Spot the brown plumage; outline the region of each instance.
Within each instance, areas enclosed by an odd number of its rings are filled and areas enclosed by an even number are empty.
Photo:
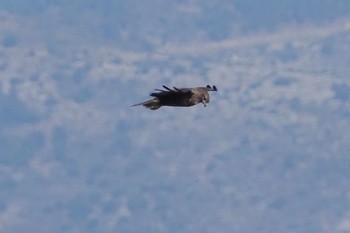
[[[204,107],[205,105],[210,102],[210,97],[208,91],[217,91],[216,85],[212,87],[208,84],[206,87],[184,88],[179,88],[173,87],[173,89],[168,88],[168,87],[163,85],[164,90],[159,89],[155,89],[157,92],[150,93],[150,96],[154,97],[153,99],[133,105],[131,106],[137,106],[141,105],[148,108],[152,110],[156,110],[162,106],[187,107],[195,105],[199,103],[203,103]]]

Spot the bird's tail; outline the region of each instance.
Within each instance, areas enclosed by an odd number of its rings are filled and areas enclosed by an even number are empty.
[[[132,107],[136,106],[140,106],[141,105],[152,110],[155,110],[161,107],[160,103],[159,105],[159,100],[154,98],[154,99],[149,100],[147,101],[132,105]]]

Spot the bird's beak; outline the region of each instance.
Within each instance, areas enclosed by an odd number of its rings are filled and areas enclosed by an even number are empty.
[[[203,101],[202,102],[204,106],[205,107],[206,107],[206,103],[207,102]]]

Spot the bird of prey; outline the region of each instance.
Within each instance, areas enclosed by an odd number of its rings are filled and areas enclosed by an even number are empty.
[[[210,97],[208,91],[217,91],[216,85],[212,87],[208,84],[206,87],[184,88],[179,88],[173,87],[173,89],[168,88],[167,86],[163,85],[164,90],[159,89],[155,89],[157,92],[150,93],[150,97],[151,96],[155,98],[131,106],[137,106],[141,105],[152,110],[156,110],[162,106],[187,107],[195,105],[199,103],[203,103],[204,107],[210,102]]]

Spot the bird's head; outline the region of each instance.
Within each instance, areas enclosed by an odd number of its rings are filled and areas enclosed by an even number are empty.
[[[210,102],[210,97],[208,93],[209,92],[204,92],[202,96],[201,102],[203,103],[204,107]]]

